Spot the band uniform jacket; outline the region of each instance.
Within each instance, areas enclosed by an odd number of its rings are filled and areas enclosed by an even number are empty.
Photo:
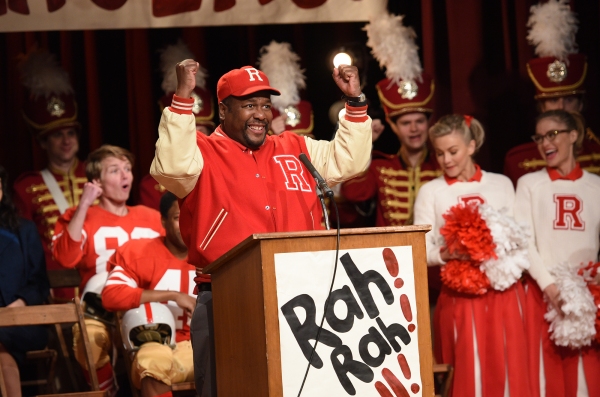
[[[342,194],[348,201],[361,202],[377,196],[377,211],[376,226],[386,226],[409,225],[413,223],[413,207],[415,199],[421,186],[427,182],[434,179],[442,174],[433,153],[426,149],[419,164],[413,168],[407,165],[409,163],[399,154],[395,155],[374,151],[372,157],[372,161],[367,171],[342,185]]]
[[[63,269],[53,258],[51,247],[56,222],[61,214],[54,200],[39,171],[27,172],[19,176],[14,185],[15,197],[15,203],[20,211],[21,216],[34,222],[41,237],[45,255],[47,270]],[[69,206],[77,206],[83,190],[83,186],[87,181],[84,164],[76,160],[74,164],[67,174],[49,168],[62,191]]]

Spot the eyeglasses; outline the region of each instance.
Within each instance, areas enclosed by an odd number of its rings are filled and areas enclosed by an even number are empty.
[[[531,136],[531,139],[538,145],[543,143],[544,137],[545,139],[546,137],[549,142],[555,141],[554,140],[559,133],[564,133],[569,132],[572,130],[568,130],[564,129],[566,130],[552,130],[543,135],[536,134]]]

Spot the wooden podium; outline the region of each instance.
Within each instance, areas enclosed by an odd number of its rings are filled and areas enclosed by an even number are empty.
[[[283,396],[280,326],[288,326],[286,322],[280,324],[279,312],[282,302],[278,302],[275,262],[275,254],[306,252],[334,251],[336,247],[336,230],[281,233],[255,234],[243,241],[205,269],[212,276],[217,388],[219,397],[266,396]],[[344,252],[361,249],[410,246],[412,250],[412,265],[416,310],[416,331],[418,352],[419,367],[411,370],[420,374],[420,387],[414,386],[418,391],[408,389],[408,395],[420,395],[429,397],[434,395],[430,322],[428,296],[425,235],[430,226],[415,226],[354,229],[341,230],[340,257]],[[374,385],[370,385],[374,391],[368,395],[379,396]],[[397,359],[395,372],[402,377]],[[306,360],[300,373],[303,377],[308,360]],[[310,382],[312,371],[318,371],[312,367],[306,383]],[[393,309],[400,311],[400,305],[393,304]],[[339,264],[338,275],[345,269]],[[386,387],[397,393],[393,386]],[[352,382],[357,379],[349,375]],[[338,382],[336,376],[331,382]],[[412,324],[408,329],[415,330]],[[326,282],[328,290],[330,280]],[[317,323],[322,319],[319,315]],[[307,396],[315,395],[302,393]]]

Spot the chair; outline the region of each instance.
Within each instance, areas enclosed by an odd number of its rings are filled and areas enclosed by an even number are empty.
[[[56,350],[48,348],[42,349],[44,350],[30,351],[26,353],[26,361],[41,361],[44,368],[47,368],[45,377],[31,380],[21,380],[21,387],[40,386],[44,386],[48,392],[55,393],[56,389],[54,381],[55,375],[55,367],[57,358],[57,354]]]
[[[47,368],[47,376],[43,378],[24,381],[21,382],[22,387],[33,386],[45,386],[46,390],[51,393],[56,393],[55,377],[56,371],[56,364],[58,355],[56,349],[47,348],[42,350],[28,352],[26,356],[26,361],[43,361],[45,368]],[[59,270],[48,270],[47,272],[50,288],[74,288],[78,296],[78,287],[81,281],[80,275],[77,269],[63,269]],[[55,328],[58,346],[63,357],[66,369],[71,385],[71,389],[75,390],[78,384],[72,362],[70,356],[70,351],[66,342],[63,330],[60,324],[55,324]],[[59,301],[51,297],[49,303],[66,303],[67,301]]]
[[[58,324],[69,323],[78,323],[80,328],[83,339],[87,364],[89,368],[94,368],[90,344],[86,330],[83,311],[80,304],[79,298],[76,297],[73,303],[30,306],[16,308],[0,307],[0,327],[17,326]],[[97,376],[95,371],[90,371],[90,379],[92,391],[70,393],[50,394],[59,397],[103,397],[106,395],[104,391],[100,391]],[[7,397],[3,375],[0,370],[0,392]]]
[[[449,394],[453,379],[453,373],[454,369],[452,365],[448,364],[440,364],[434,363],[433,368],[434,377],[437,382],[439,382],[440,393],[435,396],[447,397]]]

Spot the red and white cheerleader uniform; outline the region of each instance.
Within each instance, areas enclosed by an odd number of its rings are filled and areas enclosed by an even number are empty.
[[[555,281],[548,269],[564,262],[575,266],[597,260],[600,245],[600,177],[582,170],[578,164],[570,174],[563,177],[556,170],[549,168],[525,175],[518,180],[515,205],[515,219],[530,226],[532,235],[529,252],[531,264],[527,280],[526,317],[527,338],[530,361],[529,365],[533,396],[566,396],[600,396],[600,350],[597,345],[580,349],[559,348],[550,339],[548,322],[543,318],[548,309],[542,291]]]
[[[456,397],[530,396],[526,356],[525,330],[522,313],[524,292],[520,283],[516,282],[504,291],[490,289],[483,295],[473,295],[457,292],[443,285],[434,315],[435,355],[437,361],[453,365],[455,370],[452,395]],[[485,172],[477,166],[475,175],[468,182],[462,182],[444,175],[422,186],[415,204],[415,224],[432,224],[432,229],[426,236],[428,266],[445,265],[440,256],[440,250],[445,244],[439,230],[445,223],[443,216],[450,208],[460,203],[489,204],[494,210],[507,209],[507,215],[512,215],[514,198],[513,186],[509,179],[503,175]]]

